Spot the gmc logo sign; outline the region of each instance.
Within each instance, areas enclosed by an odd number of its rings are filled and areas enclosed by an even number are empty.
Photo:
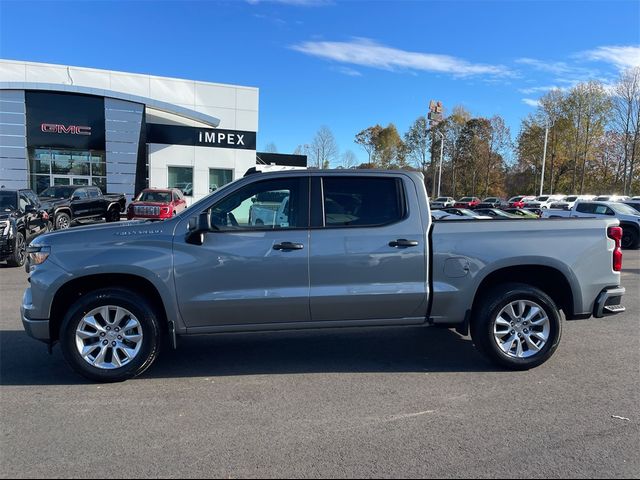
[[[69,134],[78,135],[91,135],[91,127],[87,126],[83,126],[71,125],[67,126],[58,124],[41,123],[41,131],[47,133]]]

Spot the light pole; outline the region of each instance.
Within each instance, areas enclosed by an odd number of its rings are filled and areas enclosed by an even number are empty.
[[[539,195],[542,196],[543,194],[544,177],[545,171],[546,156],[548,137],[548,131],[549,129],[547,124],[545,127],[545,134],[544,147],[543,154],[542,167],[541,178],[540,191]]]
[[[437,197],[440,197],[441,193],[441,179],[442,171],[443,155],[444,139],[445,137],[443,133],[439,131],[436,131],[437,134],[441,136],[440,156],[439,165],[438,185],[437,190]]]

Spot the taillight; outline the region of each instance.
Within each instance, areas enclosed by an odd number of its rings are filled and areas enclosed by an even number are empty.
[[[622,228],[618,226],[613,227],[609,227],[607,233],[608,237],[615,241],[615,247],[613,253],[613,270],[618,272],[622,270],[622,264],[623,256],[621,246],[621,242],[623,234]]]

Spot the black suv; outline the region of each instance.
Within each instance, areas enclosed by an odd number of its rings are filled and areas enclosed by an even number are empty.
[[[49,231],[51,227],[48,214],[42,207],[37,197],[31,189],[8,189],[0,188],[0,261],[7,260],[8,266],[23,266],[26,258],[26,247],[31,240],[42,233]]]

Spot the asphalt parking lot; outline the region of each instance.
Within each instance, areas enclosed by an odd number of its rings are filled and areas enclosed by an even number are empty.
[[[0,356],[1,412],[0,477],[87,477],[120,478],[157,476],[168,477],[498,477],[503,478],[640,477],[640,253],[626,250],[622,283],[627,289],[627,312],[612,319],[565,322],[562,342],[555,356],[543,366],[528,372],[498,371],[475,351],[469,339],[447,330],[409,328],[236,335],[180,339],[178,351],[165,350],[157,363],[141,377],[121,384],[97,385],[86,381],[67,368],[58,347],[49,357],[45,346],[25,336],[19,318],[20,298],[27,284],[25,270],[0,267]]]

